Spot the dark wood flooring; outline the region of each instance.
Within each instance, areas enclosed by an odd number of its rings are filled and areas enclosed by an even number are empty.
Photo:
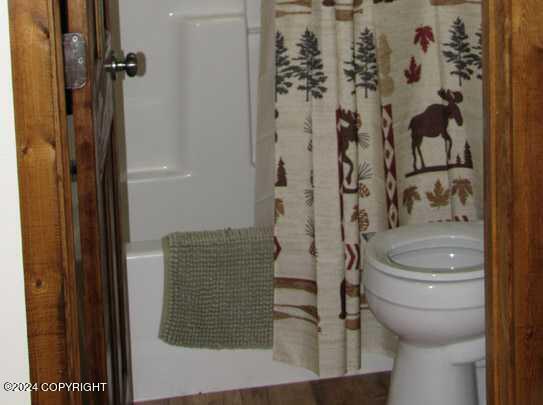
[[[198,395],[193,396],[137,403],[137,405],[385,405],[389,381],[389,373],[374,374],[317,381],[259,388]]]

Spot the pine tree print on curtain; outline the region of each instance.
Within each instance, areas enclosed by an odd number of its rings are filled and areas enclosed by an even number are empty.
[[[306,29],[300,41],[297,45],[299,49],[299,55],[292,59],[299,64],[292,65],[292,69],[293,75],[299,80],[298,90],[305,91],[306,97],[306,101],[310,101],[310,96],[314,98],[322,98],[326,89],[323,85],[326,81],[327,77],[322,73],[323,65],[320,55],[321,53],[319,49],[318,40],[314,33]]]
[[[462,86],[464,80],[471,80],[474,71],[471,67],[474,63],[474,54],[472,54],[468,36],[466,33],[465,24],[459,16],[454,22],[450,30],[450,41],[444,44],[449,50],[442,51],[448,63],[453,64],[454,68],[450,73],[450,74],[458,77],[459,86]]]
[[[477,219],[481,199],[482,123],[481,80],[474,80],[480,72],[480,6],[471,2],[426,0],[380,0],[368,1],[276,0],[276,123],[277,137],[275,155],[275,242],[274,359],[309,369],[322,376],[333,377],[358,370],[363,364],[366,352],[392,354],[395,339],[376,323],[367,306],[361,281],[366,245],[374,234],[394,226],[412,223]],[[415,117],[423,114],[419,124],[409,127]],[[438,112],[423,115],[429,107]]]
[[[293,84],[290,80],[293,74],[292,68],[288,53],[288,50],[285,46],[285,40],[283,35],[278,30],[276,33],[275,66],[276,70],[275,79],[275,99],[277,102],[278,95],[287,95]]]
[[[474,52],[470,56],[472,64],[477,71],[477,78],[482,80],[483,76],[482,75],[482,57],[483,53],[482,38],[482,27],[479,27],[479,30],[476,32],[477,42],[473,47]]]
[[[352,47],[353,50],[352,59],[344,63],[348,66],[344,71],[349,81],[355,83],[355,88],[363,88],[365,98],[368,98],[368,91],[377,91],[378,79],[377,58],[374,33],[367,28],[360,34],[357,44]],[[352,91],[354,95],[355,90]]]

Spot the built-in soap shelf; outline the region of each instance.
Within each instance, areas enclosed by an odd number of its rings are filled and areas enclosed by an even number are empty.
[[[127,177],[128,182],[132,184],[135,183],[139,183],[160,181],[171,180],[178,180],[189,179],[193,177],[193,171],[175,169],[169,168],[150,168],[145,170],[137,170],[129,171]]]

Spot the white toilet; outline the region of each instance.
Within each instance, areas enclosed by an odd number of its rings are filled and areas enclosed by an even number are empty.
[[[393,370],[388,405],[485,405],[484,390],[484,378],[475,378],[484,374],[485,342],[484,256],[484,242],[483,223],[474,223],[442,223],[402,227],[376,235],[368,244],[364,274],[364,285],[369,307],[379,321],[399,337],[399,347]]]

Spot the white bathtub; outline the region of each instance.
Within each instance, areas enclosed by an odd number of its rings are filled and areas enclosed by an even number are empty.
[[[134,390],[135,401],[174,397],[193,394],[280,384],[311,380],[318,377],[311,372],[273,361],[271,350],[199,350],[171,346],[161,341],[158,337],[162,306],[164,274],[163,267],[163,256],[160,241],[152,242],[137,242],[130,245],[128,251],[129,305],[130,309]],[[359,373],[377,372],[392,369],[392,359],[383,355],[373,354],[363,354],[364,367]]]

